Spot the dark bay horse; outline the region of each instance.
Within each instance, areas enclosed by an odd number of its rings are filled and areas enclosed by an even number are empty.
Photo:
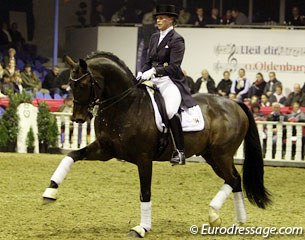
[[[70,83],[74,97],[73,120],[79,123],[85,122],[91,115],[91,111],[94,106],[99,106],[95,120],[95,128],[96,140],[82,149],[70,152],[61,162],[51,178],[51,182],[43,195],[44,199],[56,200],[58,186],[64,179],[73,163],[80,160],[97,160],[106,161],[114,158],[121,159],[137,165],[140,179],[141,219],[140,225],[130,231],[137,236],[143,237],[151,228],[151,191],[152,161],[169,161],[174,147],[170,143],[161,156],[155,159],[160,133],[156,127],[152,105],[149,96],[144,88],[140,87],[128,67],[118,58],[112,54],[104,52],[99,52],[77,63],[67,56],[67,61],[71,69]],[[247,198],[252,203],[263,209],[271,202],[267,191],[264,186],[264,170],[261,147],[257,127],[250,111],[244,104],[235,102],[219,96],[198,94],[194,96],[202,111],[205,122],[204,130],[197,132],[189,132],[184,134],[186,156],[200,155],[205,159],[219,177],[224,180],[224,184],[209,205],[209,221],[212,226],[219,226],[221,222],[218,212],[231,192],[234,194],[234,203],[236,218],[239,223],[245,223],[246,216],[240,176],[233,163],[233,156],[244,139],[245,158],[243,168],[243,183]]]

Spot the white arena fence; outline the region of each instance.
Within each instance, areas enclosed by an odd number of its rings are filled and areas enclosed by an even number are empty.
[[[266,165],[285,166],[305,166],[304,155],[305,133],[305,123],[278,122],[260,121],[256,121],[259,133],[261,144],[263,148],[264,160]],[[95,140],[94,119],[89,122],[79,124],[71,121],[71,115],[73,114],[56,112],[52,114],[56,116],[58,128],[60,133],[58,137],[58,144],[59,148],[66,152],[66,151],[75,150],[86,146]],[[240,163],[244,157],[243,148],[243,143],[239,148],[235,155],[235,160]],[[196,161],[196,158],[191,158]]]

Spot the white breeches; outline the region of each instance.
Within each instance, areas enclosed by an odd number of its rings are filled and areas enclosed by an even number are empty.
[[[159,78],[153,78],[151,79],[154,84],[159,88],[160,92],[164,99],[168,118],[171,119],[178,111],[182,100],[180,92],[178,88],[167,75],[163,77]]]

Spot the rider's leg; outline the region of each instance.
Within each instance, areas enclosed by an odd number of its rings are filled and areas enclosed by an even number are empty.
[[[181,121],[179,116],[177,113],[179,109],[181,102],[181,95],[179,90],[177,86],[172,82],[170,78],[165,77],[156,80],[158,81],[154,81],[158,87],[162,96],[163,96],[166,108],[167,116],[168,116],[173,140],[175,148],[171,161],[171,163],[175,164],[179,164],[181,165],[185,164],[184,143],[183,133],[181,125]]]

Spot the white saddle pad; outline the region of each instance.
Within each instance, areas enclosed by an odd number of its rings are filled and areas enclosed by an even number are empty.
[[[184,132],[199,131],[200,131],[204,129],[204,121],[202,113],[200,108],[199,105],[197,105],[191,108],[183,109],[182,114],[181,112],[182,120],[181,124]],[[159,131],[162,132],[165,126],[163,122],[158,108],[153,95],[153,90],[148,87],[146,87],[148,92],[151,99],[154,110],[155,119],[156,125]]]

